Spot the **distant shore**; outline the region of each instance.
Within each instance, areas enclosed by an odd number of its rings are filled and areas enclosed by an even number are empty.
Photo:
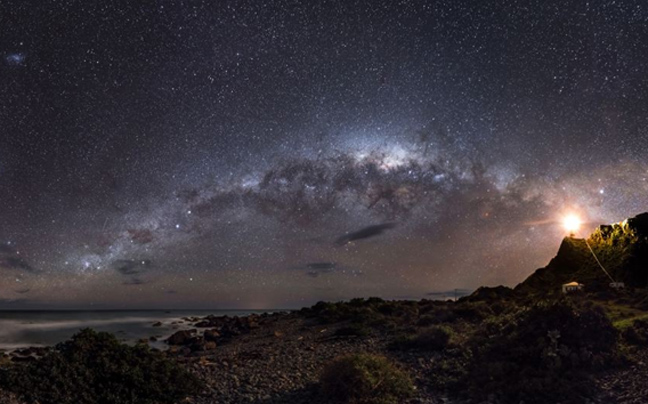
[[[6,351],[22,348],[51,346],[68,339],[81,328],[90,328],[115,334],[122,341],[132,344],[142,339],[154,336],[158,339],[164,339],[177,330],[192,327],[185,319],[192,317],[202,317],[208,315],[235,315],[242,316],[254,313],[262,313],[266,310],[81,310],[0,310],[0,349]],[[161,343],[156,346],[161,349],[167,347]],[[158,327],[152,327],[157,322],[162,324]]]

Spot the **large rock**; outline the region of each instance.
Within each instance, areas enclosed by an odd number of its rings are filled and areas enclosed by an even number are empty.
[[[217,345],[216,342],[212,341],[207,341],[202,338],[198,337],[192,343],[190,347],[192,351],[206,351],[216,349]]]
[[[195,328],[190,330],[184,330],[178,331],[170,336],[166,341],[170,345],[185,345],[189,343],[192,339],[197,331]]]
[[[205,328],[212,328],[211,331],[217,333],[219,339],[228,339],[243,334],[247,334],[252,330],[258,328],[261,317],[255,314],[243,317],[216,316],[210,315],[205,317],[198,322],[194,324],[196,327]],[[210,334],[208,338],[212,338],[215,334]]]
[[[206,330],[203,335],[204,339],[207,341],[218,341],[218,340],[221,336],[217,329],[212,329],[214,330]]]

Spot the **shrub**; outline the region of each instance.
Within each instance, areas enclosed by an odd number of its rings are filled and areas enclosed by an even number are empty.
[[[463,390],[467,373],[468,366],[471,362],[471,351],[463,349],[458,349],[454,351],[449,352],[430,362],[429,374],[434,376],[428,379],[429,385],[434,389],[441,391]]]
[[[368,354],[354,354],[338,358],[325,367],[320,378],[321,388],[327,397],[337,402],[355,404],[396,404],[401,403],[413,394],[414,388],[409,375],[399,369],[385,357]]]
[[[455,306],[454,311],[454,315],[459,318],[465,321],[473,322],[477,322],[482,320],[494,314],[492,310],[485,302],[478,302],[474,303],[470,302],[460,302]]]
[[[69,341],[60,344],[40,360],[23,365],[16,365],[3,369],[0,379],[2,387],[23,396],[28,402],[37,402],[43,404],[134,404],[173,403],[186,396],[199,391],[201,384],[198,379],[174,362],[164,357],[162,353],[150,350],[145,344],[132,347],[122,344],[111,334],[85,329],[78,333]]]
[[[446,327],[431,327],[420,332],[414,340],[416,347],[423,350],[430,350],[432,351],[441,350],[447,347],[452,335],[452,330]]]
[[[321,323],[332,323],[346,321],[352,321],[357,323],[364,322],[369,322],[381,316],[363,299],[357,298],[347,302],[328,303],[324,302],[319,302],[309,309],[311,317],[316,317]]]
[[[339,328],[335,333],[336,336],[349,336],[366,337],[371,334],[371,329],[365,325],[356,323],[353,323],[348,326]]]
[[[432,309],[426,310],[426,315],[420,317],[419,321],[423,321],[420,326],[430,325],[434,324],[451,323],[457,321],[459,318],[457,314],[452,307],[446,306],[439,306]]]
[[[408,336],[397,339],[390,345],[391,348],[396,349],[412,349],[424,351],[437,351],[445,349],[449,343],[453,332],[449,327],[437,326],[425,329],[412,336]]]
[[[382,317],[375,311],[369,307],[360,307],[350,311],[345,319],[349,319],[355,323],[366,323],[374,321]]]
[[[397,322],[392,318],[383,316],[371,321],[366,326],[383,331],[387,331],[389,332],[393,331],[398,328]]]
[[[434,316],[428,315],[423,315],[422,317],[421,315],[417,323],[418,326],[425,327],[432,325],[436,323],[436,319]]]
[[[626,342],[633,345],[644,346],[648,346],[648,321],[642,320],[635,320],[631,326],[627,328],[623,331],[623,337]]]
[[[385,303],[385,300],[379,297],[369,297],[367,300],[367,304],[373,305]]]
[[[333,303],[319,302],[310,308],[301,311],[305,316],[316,319],[322,323],[327,324],[349,321],[354,323],[375,324],[379,324],[387,319],[392,322],[403,323],[410,323],[414,319],[418,318],[418,303],[409,301],[385,301],[379,298],[371,298],[367,299],[358,298],[345,302],[339,302]]]
[[[395,315],[394,314],[396,310],[396,306],[390,302],[383,302],[385,303],[379,305],[377,308],[378,312],[384,315],[389,316]]]
[[[594,388],[591,379],[591,371],[614,362],[617,358],[617,345],[618,333],[602,311],[596,308],[580,309],[565,301],[547,304],[542,303],[523,310],[516,315],[506,319],[500,324],[491,324],[473,337],[470,343],[474,356],[469,365],[464,382],[470,388],[472,396],[486,396],[494,393],[505,403],[517,403],[521,401],[528,403],[564,402],[569,403],[582,402],[581,398],[593,392]]]

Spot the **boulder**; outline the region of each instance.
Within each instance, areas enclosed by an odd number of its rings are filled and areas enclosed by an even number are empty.
[[[214,329],[210,330],[206,330],[203,335],[204,339],[207,341],[217,341],[221,336],[217,329]]]
[[[168,345],[185,345],[190,342],[197,330],[195,328],[190,330],[184,330],[178,331],[170,336],[166,341]]]
[[[216,348],[216,342],[212,341],[206,341],[202,338],[201,337],[197,337],[192,340],[192,342],[190,348],[192,352],[212,350]]]

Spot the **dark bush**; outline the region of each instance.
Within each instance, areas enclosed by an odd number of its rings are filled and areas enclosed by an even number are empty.
[[[468,368],[463,384],[468,385],[473,396],[497,395],[503,403],[545,403],[549,402],[580,403],[584,397],[592,393],[594,388],[591,379],[592,371],[612,363],[617,359],[617,345],[618,333],[602,311],[596,308],[580,309],[567,302],[561,301],[553,303],[542,303],[524,310],[499,324],[492,323],[469,342],[474,356]]]
[[[342,320],[348,319],[355,323],[368,323],[376,320],[382,317],[381,315],[369,307],[361,307],[351,310]]]
[[[449,343],[452,335],[452,331],[450,328],[441,326],[435,326],[423,330],[412,336],[407,336],[396,339],[390,346],[393,349],[399,349],[404,350],[411,349],[425,351],[437,351],[445,349]]]
[[[437,323],[437,321],[435,317],[430,315],[422,315],[424,316],[420,316],[419,321],[418,319],[417,325],[422,327],[426,327]]]
[[[381,356],[366,354],[354,354],[338,358],[325,367],[320,378],[320,382],[323,393],[330,399],[340,403],[365,404],[398,404],[403,402],[413,394],[414,388],[410,377],[386,358]]]
[[[385,302],[385,303],[378,306],[377,308],[378,312],[384,315],[389,316],[393,315],[396,310],[396,309],[395,305],[388,302]]]
[[[348,326],[339,328],[335,333],[336,336],[349,336],[366,337],[371,334],[371,329],[363,324],[352,323]]]
[[[320,322],[326,324],[349,321],[354,323],[371,324],[385,324],[389,323],[396,324],[407,324],[415,322],[419,315],[418,303],[410,301],[385,301],[379,298],[371,298],[367,299],[358,298],[345,302],[330,303],[320,302],[306,310],[299,311],[308,317],[314,318]]]
[[[648,321],[642,320],[635,320],[631,326],[627,328],[623,331],[623,337],[626,342],[633,345],[644,346],[648,346]]]
[[[8,366],[2,370],[0,381],[1,387],[23,396],[29,403],[52,404],[155,404],[174,403],[190,394],[197,393],[201,387],[199,380],[176,363],[164,357],[162,353],[150,350],[145,344],[132,347],[122,344],[111,334],[85,329],[73,336],[71,340],[58,345],[40,360],[21,365]]]
[[[470,302],[460,302],[455,305],[454,311],[454,315],[459,318],[465,321],[476,322],[480,321],[494,314],[492,310],[489,305],[483,302],[478,302],[474,303]]]
[[[364,306],[366,302],[364,298],[352,298],[348,303],[350,306],[355,307],[362,307]]]
[[[370,297],[367,299],[367,303],[371,305],[376,305],[381,304],[385,302],[385,300],[379,297]]]
[[[385,331],[389,332],[393,331],[398,328],[397,321],[389,317],[385,317],[383,316],[371,321],[366,325],[372,328],[380,330],[381,332],[385,332]]]
[[[432,327],[419,332],[414,341],[417,347],[424,350],[433,350],[431,351],[441,350],[447,347],[452,335],[452,330],[446,327]]]
[[[436,315],[437,324],[444,323],[451,323],[456,321],[460,319],[456,312],[453,310],[449,308],[444,308],[435,313]]]
[[[311,317],[316,317],[321,323],[332,323],[346,321],[352,321],[357,323],[373,321],[380,316],[378,312],[374,310],[372,305],[368,304],[363,298],[354,299],[349,302],[341,302],[331,303],[319,302],[309,309],[309,313]]]

